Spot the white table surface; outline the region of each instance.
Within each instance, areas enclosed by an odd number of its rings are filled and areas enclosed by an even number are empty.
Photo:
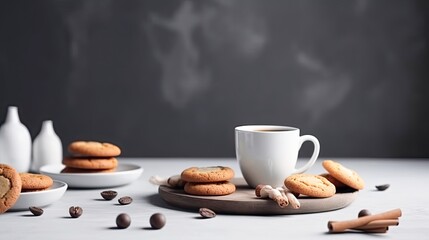
[[[158,187],[149,183],[149,177],[155,175],[166,177],[180,173],[183,169],[193,166],[202,166],[223,165],[232,167],[236,172],[237,177],[241,176],[238,165],[234,159],[194,158],[176,158],[172,159],[156,158],[121,158],[119,162],[136,163],[144,168],[143,175],[136,181],[123,187],[111,188],[118,192],[118,197],[127,195],[135,199],[131,205],[119,205],[116,199],[106,202],[99,196],[102,189],[80,190],[69,189],[60,200],[44,208],[44,215],[37,217],[31,216],[30,211],[10,212],[0,215],[1,239],[32,239],[130,239],[275,239],[429,239],[429,159],[333,159],[358,172],[366,182],[366,188],[360,191],[356,200],[349,206],[339,210],[321,213],[294,215],[268,216],[218,215],[211,219],[201,219],[198,213],[173,207],[165,203],[158,195]],[[400,208],[403,212],[399,226],[390,227],[386,234],[366,234],[358,233],[328,234],[327,224],[328,220],[342,220],[355,219],[360,209],[369,209],[373,214],[396,208]],[[156,212],[162,212],[167,218],[166,226],[159,230],[150,230],[149,217]],[[116,229],[115,218],[120,213],[128,213],[133,221],[128,229]],[[69,206],[81,206],[84,211],[82,217],[75,219],[70,218],[68,212]],[[324,172],[320,158],[309,172],[317,174]],[[390,183],[390,188],[382,192],[376,191],[374,185]]]

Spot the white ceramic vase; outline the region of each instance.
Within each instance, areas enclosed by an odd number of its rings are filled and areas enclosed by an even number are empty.
[[[0,128],[0,163],[8,164],[13,167],[19,172],[28,172],[30,168],[31,160],[31,151],[32,143],[30,134],[27,128],[20,121],[18,113],[18,108],[15,106],[10,106],[8,109],[6,118],[4,124]]]
[[[58,136],[55,132],[53,127],[53,123],[51,120],[47,120],[42,123],[41,130],[34,140],[33,145],[33,157],[31,167],[31,172],[39,172],[40,167],[50,164],[61,164],[63,156],[62,142]]]

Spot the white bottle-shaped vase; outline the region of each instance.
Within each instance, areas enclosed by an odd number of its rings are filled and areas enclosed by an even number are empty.
[[[40,168],[45,165],[52,164],[61,164],[63,156],[62,142],[58,136],[55,132],[53,127],[53,123],[51,120],[47,120],[42,123],[41,130],[34,140],[33,145],[33,157],[31,167],[31,172],[39,172]]]
[[[20,121],[18,113],[18,108],[15,106],[10,106],[8,109],[6,119],[4,124],[0,128],[0,163],[4,163],[9,165],[16,169],[19,172],[28,172],[30,168],[31,160],[31,149],[32,145],[31,138],[30,134],[28,130]]]

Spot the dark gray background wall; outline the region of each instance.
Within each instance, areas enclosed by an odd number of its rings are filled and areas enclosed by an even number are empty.
[[[21,119],[35,138],[44,119],[52,119],[56,130],[65,145],[74,140],[96,140],[114,142],[122,147],[124,157],[234,157],[234,127],[243,124],[272,124],[291,125],[301,128],[302,134],[314,134],[321,141],[321,157],[429,157],[428,124],[429,4],[424,0],[337,1],[231,0],[194,1],[52,0],[48,1],[1,1],[0,6],[0,118],[3,122],[8,105],[18,105]],[[305,145],[304,154],[312,148]]]

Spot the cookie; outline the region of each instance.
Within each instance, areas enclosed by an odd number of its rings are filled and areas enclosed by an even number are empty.
[[[334,178],[331,174],[327,173],[322,173],[324,174],[320,174],[320,176],[324,177],[329,181],[337,188],[340,188],[348,186],[346,185],[338,180],[339,179]]]
[[[290,191],[312,197],[331,197],[336,193],[336,189],[334,185],[325,178],[317,175],[307,174],[295,174],[286,178],[284,182],[285,185]]]
[[[61,173],[108,173],[113,172],[117,169],[116,168],[106,169],[82,169],[69,167],[65,167],[65,168],[61,170]]]
[[[18,172],[13,168],[5,164],[0,164],[0,213],[4,213],[14,205],[18,199],[21,191],[21,179]]]
[[[103,157],[115,157],[120,155],[121,153],[121,149],[117,146],[113,144],[109,143],[104,143],[93,141],[77,141],[70,143],[68,147],[68,151],[74,156],[80,156]]]
[[[364,188],[365,184],[364,181],[355,171],[345,167],[339,163],[331,160],[323,160],[322,165],[328,173],[341,182],[350,187],[354,189],[360,190]]]
[[[193,195],[206,196],[218,196],[227,195],[232,193],[236,191],[236,186],[229,182],[225,181],[223,182],[207,183],[203,183],[187,182],[184,187],[184,191],[189,194]]]
[[[42,189],[38,189],[32,190],[21,189],[21,193],[28,192],[35,192],[44,191],[49,189],[51,188],[46,188]]]
[[[118,163],[117,159],[113,157],[109,158],[92,158],[78,157],[80,158],[74,157],[67,157],[63,159],[63,164],[68,167],[80,169],[96,170],[111,169],[112,169],[117,167]]]
[[[232,168],[221,166],[212,166],[210,167],[192,167],[184,170],[181,174],[181,179],[187,182],[208,183],[228,181],[234,177],[234,172]]]
[[[23,173],[19,173],[19,175],[21,179],[22,186],[21,191],[30,191],[43,190],[48,188],[52,186],[53,182],[52,178],[46,175],[41,174]]]

